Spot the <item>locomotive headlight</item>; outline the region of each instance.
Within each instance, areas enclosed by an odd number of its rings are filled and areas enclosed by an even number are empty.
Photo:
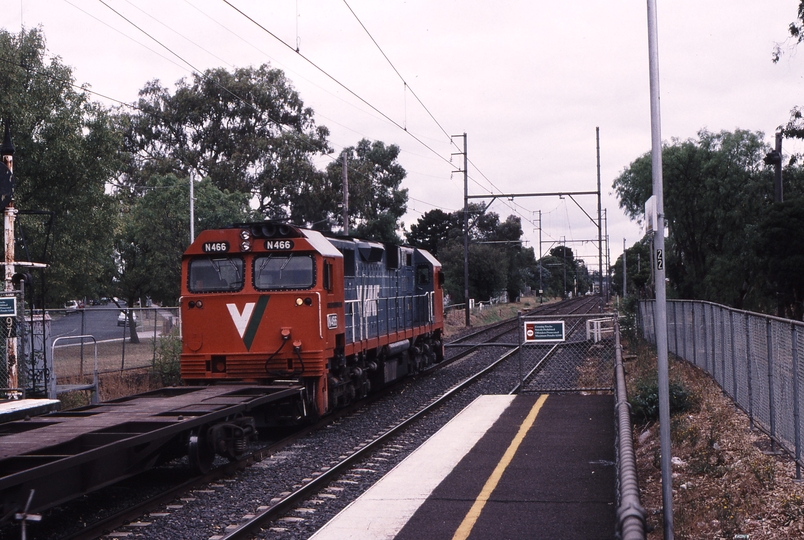
[[[295,304],[298,306],[302,306],[304,302],[304,300],[300,297],[296,299]]]

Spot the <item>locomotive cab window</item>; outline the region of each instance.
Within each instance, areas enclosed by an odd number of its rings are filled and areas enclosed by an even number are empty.
[[[315,284],[315,263],[312,256],[293,253],[284,253],[280,254],[271,254],[254,258],[254,287],[259,290],[308,289]]]
[[[244,260],[239,257],[198,257],[190,261],[188,269],[188,289],[193,293],[208,292],[236,291],[243,288],[243,278]]]
[[[417,283],[420,285],[425,285],[430,283],[430,277],[431,269],[426,265],[418,265],[417,270]]]

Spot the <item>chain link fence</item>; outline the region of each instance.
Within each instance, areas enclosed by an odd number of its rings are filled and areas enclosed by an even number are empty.
[[[667,301],[667,331],[669,352],[699,367],[712,376],[733,402],[747,413],[751,422],[769,435],[773,445],[778,444],[795,458],[797,466],[797,478],[801,477],[802,422],[800,417],[802,384],[804,376],[798,362],[804,352],[804,323],[730,308],[720,305],[698,301]],[[638,323],[644,338],[655,345],[655,301],[640,301]]]
[[[590,314],[584,315],[520,316],[520,392],[549,392],[612,391],[614,382],[615,346],[615,314]]]
[[[146,308],[123,308],[96,306],[74,310],[24,310],[22,299],[18,296],[16,317],[0,317],[0,389],[9,388],[12,359],[9,354],[9,337],[16,337],[18,385],[30,397],[55,397],[57,389],[91,380],[95,370],[95,349],[97,345],[97,370],[99,374],[153,368],[159,356],[161,339],[170,336],[177,339],[180,334],[179,308],[150,307]],[[137,333],[132,339],[132,329]]]

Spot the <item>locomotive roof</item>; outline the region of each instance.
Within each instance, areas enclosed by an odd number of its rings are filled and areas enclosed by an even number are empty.
[[[301,229],[299,230],[317,252],[324,256],[331,257],[343,257],[342,253],[325,237],[318,231],[309,229],[308,229]]]
[[[338,234],[333,232],[310,229],[284,222],[267,220],[260,222],[232,224],[229,228],[249,228],[266,225],[277,226],[281,225],[292,229],[291,236],[298,236],[306,238],[314,249],[326,257],[342,257],[342,253],[334,246],[330,239],[346,242],[353,242],[358,246],[369,246],[383,250],[386,246],[395,245],[404,248],[415,250],[421,254],[431,264],[440,267],[439,261],[431,254],[427,250],[403,243],[397,244],[377,242],[348,235]]]

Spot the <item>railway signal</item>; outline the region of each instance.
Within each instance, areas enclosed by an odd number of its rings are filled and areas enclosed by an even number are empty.
[[[14,240],[15,220],[17,211],[14,207],[13,195],[14,191],[13,164],[14,147],[11,138],[8,120],[5,125],[5,131],[4,140],[0,149],[0,199],[4,214],[5,283],[4,290],[8,292],[14,290],[13,280],[15,273],[15,262]],[[13,392],[8,395],[19,397],[15,392],[19,388],[17,358],[17,346],[16,337],[7,337],[6,349],[7,387]],[[10,317],[6,319],[8,336],[13,336],[11,331],[15,320]]]

